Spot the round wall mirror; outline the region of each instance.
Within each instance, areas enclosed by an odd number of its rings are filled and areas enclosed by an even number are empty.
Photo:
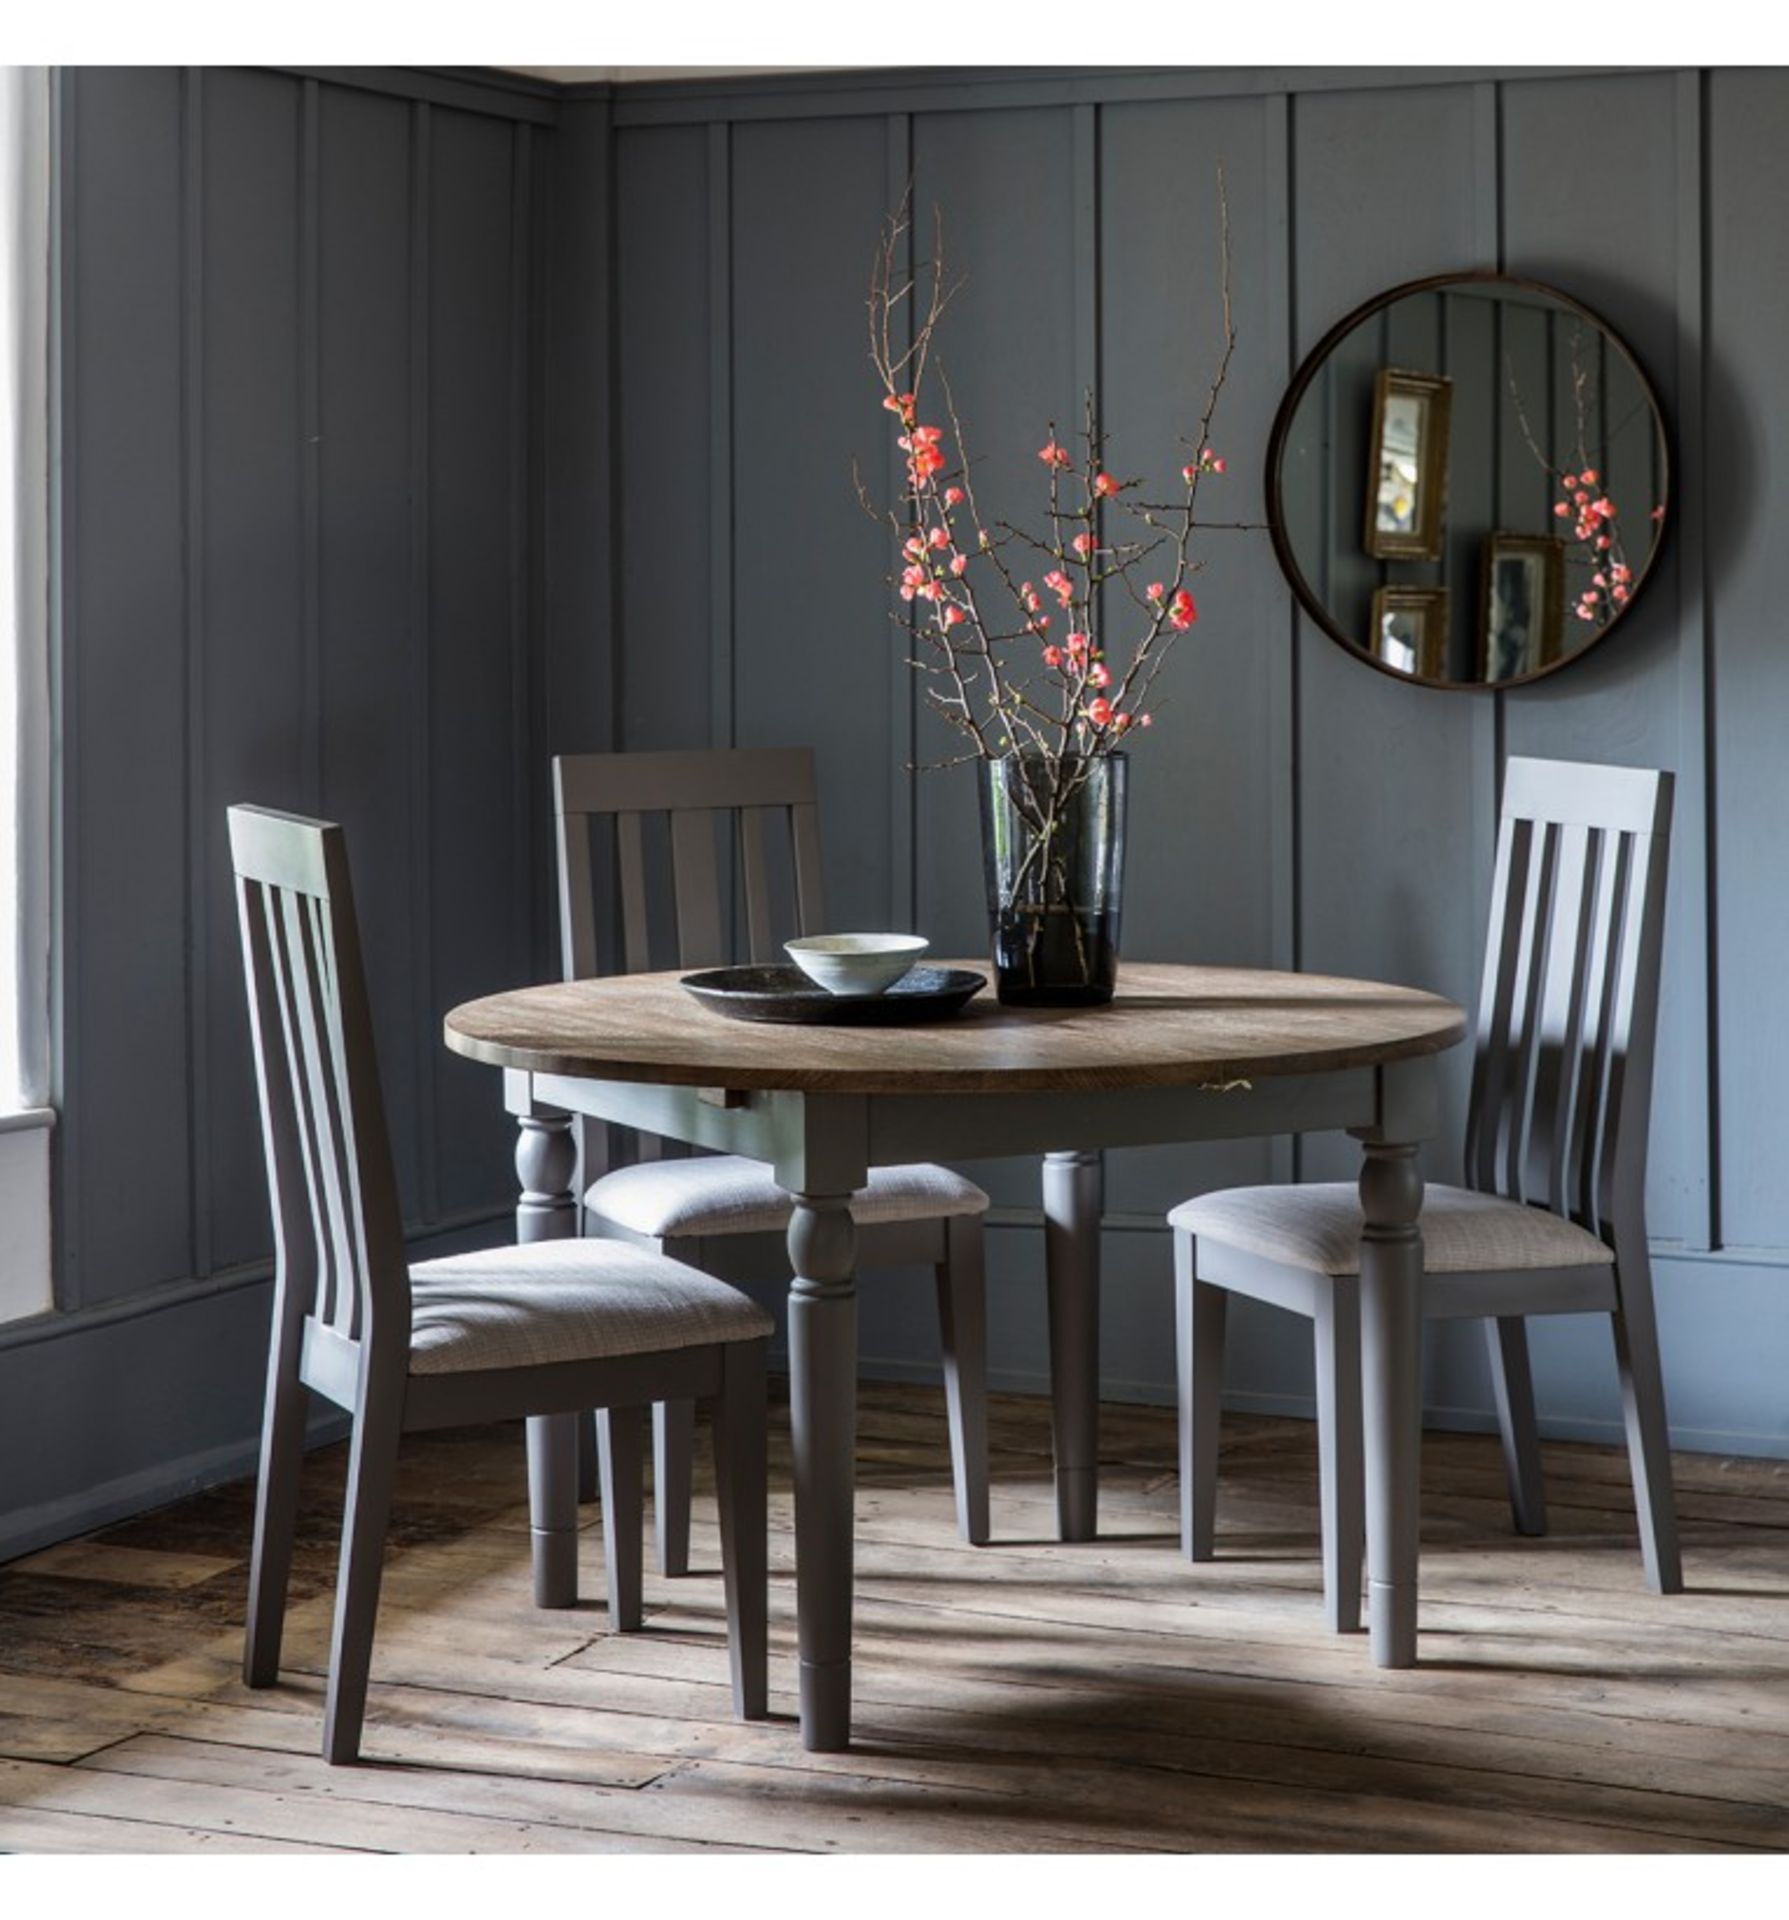
[[[1382,671],[1438,687],[1508,686],[1567,665],[1616,626],[1643,589],[1662,540],[1668,496],[1667,443],[1655,394],[1631,353],[1608,325],[1572,298],[1538,283],[1484,273],[1437,277],[1392,289],[1341,320],[1301,365],[1276,418],[1268,456],[1268,511],[1278,558],[1302,604],[1335,640]]]

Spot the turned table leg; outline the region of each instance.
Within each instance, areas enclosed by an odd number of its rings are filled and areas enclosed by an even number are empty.
[[[571,1115],[547,1110],[518,1112],[515,1163],[520,1190],[516,1213],[516,1239],[521,1244],[576,1237],[580,1202],[576,1189],[578,1145]],[[597,1494],[595,1439],[591,1418],[578,1418],[575,1461],[576,1499],[582,1502],[595,1501]]]
[[[1419,1223],[1424,1186],[1413,1145],[1366,1142],[1359,1186],[1364,1222],[1361,1246],[1362,1359],[1370,1644],[1375,1665],[1406,1668],[1416,1662],[1420,1481],[1423,1251]]]
[[[789,1321],[792,1439],[798,1584],[799,1699],[802,1742],[810,1752],[846,1749],[850,1735],[857,1307],[854,1280],[855,1234],[849,1194],[798,1194],[787,1237],[792,1270]]]
[[[1100,1236],[1103,1199],[1103,1156],[1096,1152],[1060,1151],[1046,1154],[1042,1175],[1059,1539],[1068,1542],[1093,1540],[1097,1530],[1097,1492],[1100,1274]]]

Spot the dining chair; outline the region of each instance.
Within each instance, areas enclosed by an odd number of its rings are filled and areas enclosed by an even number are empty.
[[[1673,783],[1670,773],[1514,758],[1505,775],[1465,1148],[1464,1187],[1428,1185],[1422,1213],[1424,1318],[1483,1318],[1515,1527],[1524,1535],[1545,1534],[1547,1522],[1525,1317],[1540,1314],[1606,1312],[1612,1320],[1645,1573],[1653,1592],[1679,1592],[1682,1581],[1643,1204]],[[1215,1191],[1174,1208],[1182,1548],[1192,1561],[1213,1559],[1220,1397],[1227,1296],[1239,1292],[1314,1321],[1325,1612],[1338,1632],[1358,1627],[1363,1534],[1360,1261],[1361,1210],[1354,1185],[1314,1184]]]
[[[766,1347],[773,1322],[744,1295],[696,1269],[635,1247],[578,1239],[407,1263],[341,827],[249,806],[228,810],[276,1253],[274,1310],[250,1576],[244,1678],[255,1689],[276,1683],[294,1536],[308,1391],[352,1416],[350,1454],[327,1688],[323,1753],[333,1763],[357,1758],[400,1435],[417,1430],[525,1418],[535,1604],[567,1608],[577,1601],[577,1425],[585,1408],[618,1422],[661,1397],[713,1400],[717,1433],[718,1493],[734,1706],[745,1719],[766,1715]],[[606,1537],[612,1625],[624,1627],[617,1596],[637,1587],[638,1531]]]
[[[815,770],[810,748],[607,753],[561,756],[553,760],[563,974],[572,981],[600,972],[595,855],[602,850],[592,823],[608,822],[614,886],[619,896],[619,956],[630,973],[654,966],[653,880],[664,880],[664,859],[649,864],[647,823],[668,815],[670,902],[660,915],[679,968],[719,967],[731,957],[716,831],[734,847],[744,951],[753,965],[784,961],[772,933],[779,879],[796,935],[824,932]],[[974,1183],[940,1166],[876,1168],[853,1203],[858,1271],[930,1265],[935,1275],[959,1533],[971,1545],[989,1541],[983,1221],[989,1197]],[[581,1124],[585,1236],[629,1242],[711,1272],[737,1273],[773,1258],[786,1274],[784,1240],[794,1205],[765,1165],[733,1155],[664,1158],[660,1141],[642,1136],[636,1163],[596,1172],[607,1161],[598,1127]],[[667,1576],[687,1572],[693,1415],[688,1402],[671,1398],[654,1406],[655,1531],[659,1565]],[[605,1461],[607,1479],[624,1479],[630,1468]]]

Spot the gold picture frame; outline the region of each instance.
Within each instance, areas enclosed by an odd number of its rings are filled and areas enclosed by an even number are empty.
[[[1561,539],[1496,530],[1485,536],[1478,619],[1480,678],[1491,684],[1530,676],[1557,662],[1563,655],[1565,550]]]
[[[1447,680],[1447,641],[1449,626],[1449,593],[1446,587],[1381,586],[1373,594],[1368,654],[1384,668],[1424,681]]]
[[[1440,560],[1445,522],[1452,383],[1448,377],[1384,367],[1376,375],[1367,480],[1364,543],[1368,555],[1381,560]]]

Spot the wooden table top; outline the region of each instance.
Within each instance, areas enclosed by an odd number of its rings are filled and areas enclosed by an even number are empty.
[[[818,1027],[743,1023],[710,1012],[680,988],[678,973],[625,975],[511,991],[461,1005],[446,1015],[445,1036],[449,1049],[483,1063],[546,1074],[687,1086],[867,1094],[1074,1091],[1207,1084],[1371,1065],[1442,1051],[1462,1038],[1466,1020],[1457,1005],[1428,992],[1372,982],[1260,970],[1125,962],[1113,1003],[1096,1009],[1012,1009],[999,1006],[990,987],[954,1019],[910,1028]],[[984,962],[940,961],[933,964],[988,970]]]

